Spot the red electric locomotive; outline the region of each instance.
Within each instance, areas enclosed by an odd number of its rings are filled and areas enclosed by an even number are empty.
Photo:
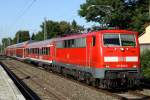
[[[101,31],[93,32],[86,34],[76,35],[55,39],[54,42],[55,46],[53,60],[53,65],[59,67],[56,69],[60,69],[62,73],[65,73],[70,74],[74,76],[79,80],[83,80],[87,82],[88,84],[92,83],[92,84],[106,88],[119,87],[131,87],[139,84],[140,67],[140,63],[139,59],[140,53],[138,39],[137,33],[132,31],[122,30],[103,30]]]

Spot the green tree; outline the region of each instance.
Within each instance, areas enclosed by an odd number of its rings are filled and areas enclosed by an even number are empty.
[[[85,3],[80,6],[79,15],[85,18],[88,22],[91,21],[100,23],[101,26],[104,26],[119,27],[123,29],[133,29],[133,30],[141,32],[143,29],[142,27],[147,20],[148,22],[148,0],[86,0],[86,3]]]
[[[142,73],[145,78],[150,78],[150,66],[149,68],[150,62],[150,50],[145,50],[145,51],[141,53],[141,57],[140,61],[141,63]]]
[[[9,38],[4,38],[2,39],[2,43],[3,47],[6,47],[12,44],[12,39],[8,37]]]
[[[16,34],[14,39],[13,40],[14,44],[17,43],[19,43],[30,40],[30,38],[29,31],[19,30]]]
[[[47,39],[53,38],[57,36],[60,36],[64,34],[78,33],[84,30],[84,27],[81,26],[77,24],[75,20],[71,23],[73,24],[70,24],[70,23],[66,21],[62,21],[58,22],[59,21],[46,20],[48,21],[44,22],[40,25],[41,29],[41,31],[40,31],[36,34],[35,35],[35,40],[44,40],[44,24],[46,24]]]
[[[59,22],[59,30],[58,35],[69,34],[71,33],[71,26],[68,22],[64,21],[60,21],[62,22]]]
[[[47,20],[49,21],[46,21],[46,27],[47,35],[47,39],[49,39],[56,36],[59,31],[59,23],[51,20]],[[40,24],[40,26],[42,30],[40,33],[41,34],[42,32],[43,36],[43,40],[44,38],[44,26],[45,22],[43,22],[41,26]]]
[[[44,35],[40,30],[35,36],[35,40],[40,41],[44,40]]]
[[[77,24],[78,23],[74,20],[73,19],[71,26],[71,33],[82,33],[80,32],[84,30],[84,27]]]
[[[35,40],[35,34],[33,33],[31,37],[31,40]]]

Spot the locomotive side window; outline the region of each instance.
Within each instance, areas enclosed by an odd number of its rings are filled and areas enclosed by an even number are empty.
[[[86,47],[86,38],[77,38],[79,39],[75,39],[75,47]]]
[[[92,40],[93,38],[92,42],[92,46],[95,46],[96,42],[96,37],[94,35],[93,37]]]
[[[63,48],[63,42],[61,41],[57,41],[56,43],[56,47],[59,48]]]
[[[75,47],[74,39],[70,39],[72,40],[67,40],[67,45],[68,43],[67,47],[69,48],[71,48]]]
[[[78,39],[73,39],[61,41],[57,41],[56,43],[56,47],[59,48],[73,48],[86,47],[86,38],[76,38]]]
[[[67,48],[68,46],[68,42],[67,44],[68,40],[64,40],[64,48]]]
[[[107,46],[120,46],[120,44],[119,35],[117,34],[104,34],[103,41],[104,39],[104,45]]]

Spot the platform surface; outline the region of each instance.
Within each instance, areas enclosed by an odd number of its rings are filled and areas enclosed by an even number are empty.
[[[0,66],[0,100],[25,100],[24,96],[22,94],[14,83],[11,79],[7,74],[1,65]]]

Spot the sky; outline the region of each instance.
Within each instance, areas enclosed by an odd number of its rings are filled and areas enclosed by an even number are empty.
[[[73,19],[76,20],[79,25],[83,25],[86,27],[90,27],[90,26],[95,23],[87,23],[86,20],[78,15],[78,10],[80,9],[80,5],[84,3],[85,3],[86,0],[1,0],[0,5],[0,42],[1,44],[1,39],[5,37],[9,37],[13,38],[18,30],[29,30],[31,35],[33,32],[37,32],[40,30],[40,26],[44,19],[45,18],[48,20],[60,21],[64,20],[65,21],[72,22]]]

